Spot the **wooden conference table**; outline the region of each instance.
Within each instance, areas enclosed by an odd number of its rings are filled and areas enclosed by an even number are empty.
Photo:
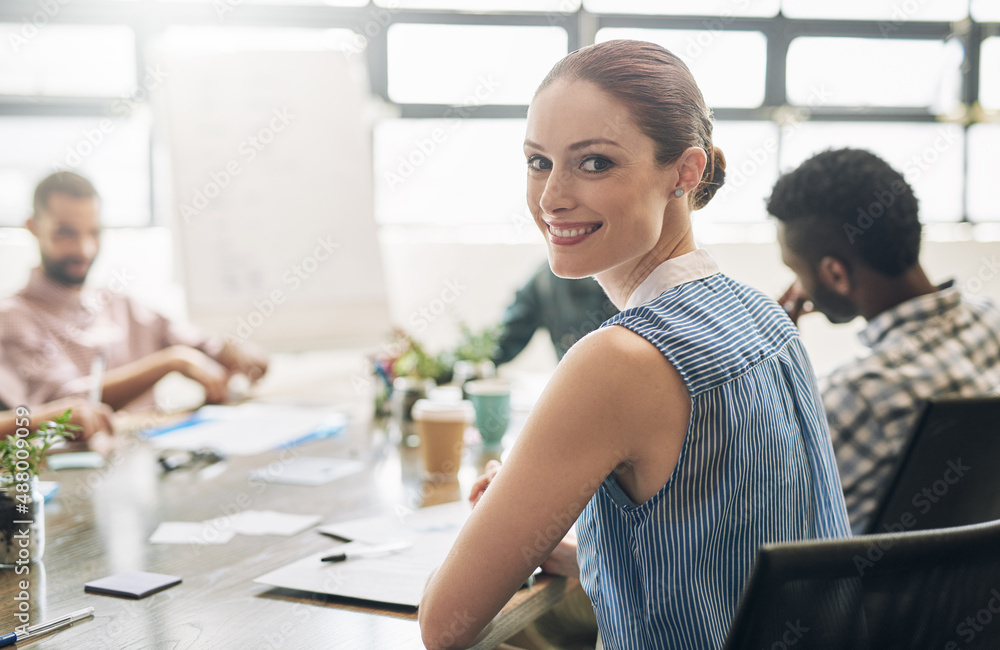
[[[29,576],[17,576],[12,569],[0,570],[0,635],[15,629],[14,612],[19,579],[30,579],[31,624],[47,621],[92,604],[95,616],[55,633],[20,643],[18,648],[160,648],[178,650],[189,648],[294,648],[406,649],[422,647],[415,610],[274,588],[252,582],[255,577],[336,544],[313,528],[289,537],[238,535],[224,545],[152,545],[147,540],[161,521],[200,521],[224,515],[227,509],[250,509],[321,515],[324,523],[390,513],[397,507],[422,507],[464,498],[476,468],[464,467],[461,485],[430,486],[420,480],[418,451],[394,444],[383,428],[362,417],[353,417],[347,431],[334,438],[307,443],[288,451],[233,458],[202,471],[183,469],[163,474],[157,463],[157,452],[125,430],[117,435],[117,451],[103,469],[47,472],[42,479],[60,481],[59,493],[46,506],[46,546],[42,562],[31,565]],[[249,483],[248,472],[288,457],[289,453],[363,459],[367,471],[318,487]],[[476,647],[494,648],[579,586],[577,581],[543,575],[530,590],[520,590],[505,608],[491,634]],[[84,593],[84,582],[132,569],[182,576],[183,583],[138,601]]]

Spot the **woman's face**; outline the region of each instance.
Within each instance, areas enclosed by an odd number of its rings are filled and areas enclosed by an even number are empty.
[[[627,109],[589,81],[555,81],[536,96],[529,109],[524,149],[528,167],[527,202],[536,223],[546,240],[550,265],[555,274],[562,277],[579,278],[621,268],[626,274],[648,253],[654,249],[663,235],[666,207],[679,180],[674,164],[662,167],[656,163],[654,141],[639,131]]]

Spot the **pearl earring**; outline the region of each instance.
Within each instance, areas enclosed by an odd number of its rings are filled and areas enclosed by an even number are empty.
[[[684,193],[682,189],[678,188],[674,190],[674,195],[679,198],[683,196]]]

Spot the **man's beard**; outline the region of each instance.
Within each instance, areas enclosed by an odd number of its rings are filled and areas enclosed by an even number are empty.
[[[826,288],[820,282],[816,282],[811,299],[814,309],[824,314],[831,323],[840,324],[849,322],[859,315],[859,311],[856,305],[847,299]]]
[[[63,285],[74,287],[80,286],[84,283],[90,268],[89,263],[83,273],[79,275],[74,275],[68,272],[68,265],[86,261],[79,258],[68,258],[61,260],[53,260],[42,255],[42,266],[47,276]]]

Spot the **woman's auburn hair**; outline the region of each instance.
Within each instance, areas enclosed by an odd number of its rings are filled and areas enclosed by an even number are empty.
[[[656,162],[663,166],[677,160],[683,151],[690,147],[701,147],[706,153],[708,161],[700,182],[690,198],[692,210],[704,207],[724,182],[726,162],[723,152],[712,144],[712,115],[688,67],[675,55],[665,48],[650,42],[630,40],[613,40],[582,48],[566,56],[551,69],[536,91],[536,95],[557,80],[583,80],[593,83],[629,110],[637,127],[655,142]],[[611,138],[622,127],[609,121],[604,130],[604,136]]]

